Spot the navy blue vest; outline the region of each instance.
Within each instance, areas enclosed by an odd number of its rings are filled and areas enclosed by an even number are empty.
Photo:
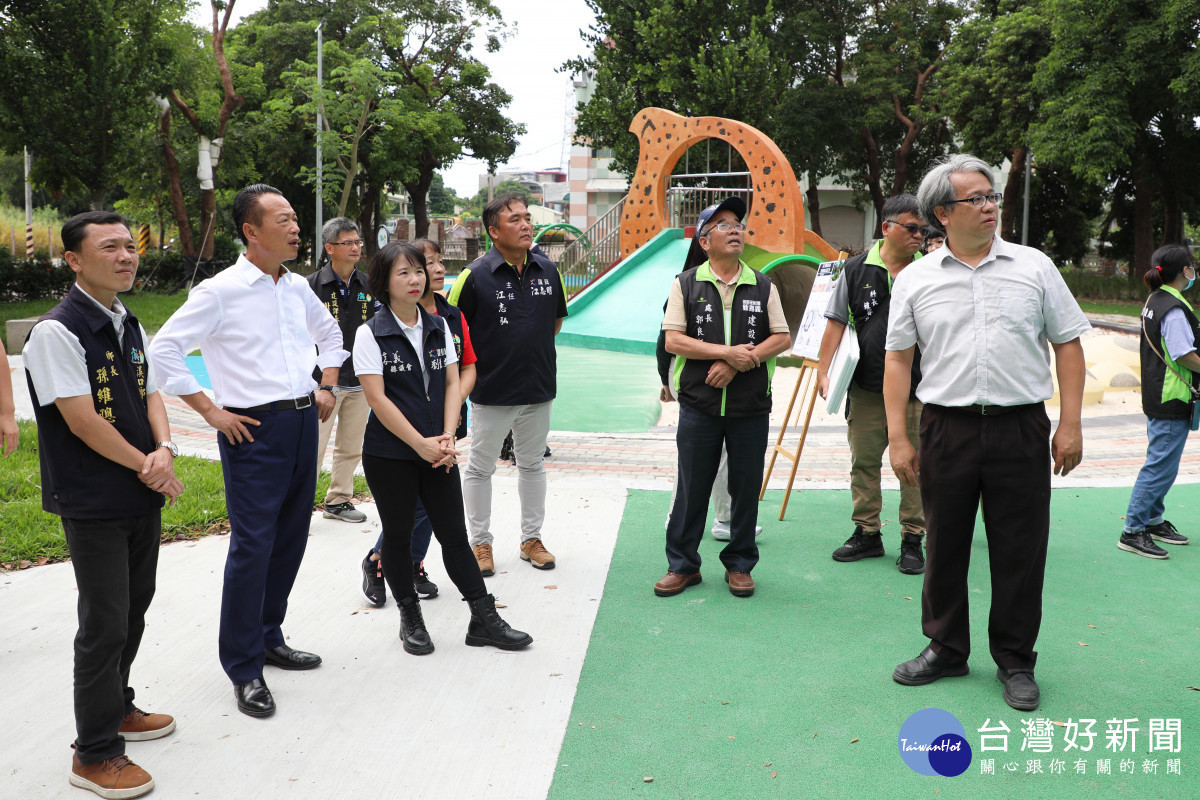
[[[424,438],[442,435],[444,422],[446,336],[437,318],[418,306],[423,328],[423,353],[417,353],[389,310],[382,310],[366,323],[379,347],[382,356],[384,389],[387,397]],[[378,457],[406,460],[424,460],[408,445],[386,428],[373,411],[368,419],[364,437],[363,452]],[[428,392],[424,384],[421,368],[422,361],[429,375]]]
[[[48,512],[75,519],[102,519],[140,516],[162,508],[163,496],[142,484],[137,473],[98,454],[72,433],[54,402],[43,407],[26,372],[38,429],[43,508]],[[75,285],[64,300],[37,321],[55,320],[76,336],[85,352],[91,394],[96,412],[113,424],[125,440],[144,453],[152,453],[156,442],[148,420],[145,387],[148,365],[137,319],[129,312],[124,321],[122,346],[118,341],[110,318]]]
[[[352,352],[355,334],[358,328],[372,317],[382,307],[369,290],[366,274],[356,268],[348,280],[349,296],[343,301],[338,291],[338,278],[330,265],[325,265],[322,269],[306,278],[310,286],[337,322],[342,333],[343,349]],[[353,369],[353,359],[348,357],[339,369],[338,385],[344,387],[358,387],[360,383]],[[313,379],[322,384],[322,369],[314,368]]]

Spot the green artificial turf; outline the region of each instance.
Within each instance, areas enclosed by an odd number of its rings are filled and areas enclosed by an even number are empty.
[[[920,633],[921,577],[897,573],[899,526],[894,520],[884,528],[886,558],[837,563],[829,555],[851,532],[848,491],[806,491],[793,496],[785,522],[776,520],[782,493],[770,492],[760,508],[761,560],[753,574],[759,589],[751,599],[732,598],[723,582],[718,543],[705,534],[703,583],[673,598],[655,598],[651,586],[665,571],[663,528],[668,494],[633,491],[628,502],[549,797],[555,800],[582,798],[1013,798],[1200,797],[1193,754],[1200,746],[1200,687],[1199,545],[1172,548],[1170,561],[1153,561],[1116,548],[1129,489],[1075,489],[1055,491],[1037,674],[1044,701],[1037,712],[1017,712],[1004,704],[986,642],[989,585],[986,539],[977,523],[970,579],[973,646],[970,675],[919,687],[900,686],[890,678],[895,665],[918,654],[928,641]],[[898,755],[898,731],[909,715],[928,706],[950,711],[961,721],[975,756],[966,772],[954,779],[911,772]],[[1093,717],[1097,734],[1090,753],[1064,752],[1064,726],[1052,725],[1052,753],[1022,751],[1024,722],[1041,717],[1059,723]],[[1179,486],[1168,497],[1167,517],[1189,534],[1200,507],[1200,486]],[[1148,752],[1150,718],[1181,720],[1180,753]],[[1137,719],[1136,751],[1106,750],[1107,720]],[[980,729],[988,720],[1009,726],[1008,752],[980,752]],[[885,491],[885,515],[896,515],[898,493]],[[1111,775],[1097,774],[1096,759],[1111,758]],[[995,774],[981,774],[984,758],[995,759]],[[1180,759],[1180,774],[1168,774],[1168,759]],[[1132,772],[1121,772],[1122,759],[1132,759]],[[1078,758],[1085,759],[1086,773],[1075,773]]]

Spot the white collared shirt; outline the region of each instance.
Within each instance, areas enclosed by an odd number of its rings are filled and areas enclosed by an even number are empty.
[[[381,350],[369,326],[365,324],[360,326],[356,334],[353,353],[355,373],[359,375],[383,375],[385,371]],[[425,388],[428,392],[429,382],[428,370],[422,355],[424,351],[424,338],[422,317],[418,314],[416,322],[413,326],[405,325],[395,313],[387,309],[417,354]],[[430,315],[435,323],[440,326],[450,346],[446,346],[445,366],[457,363],[457,353],[444,320],[437,315]]]
[[[894,280],[886,349],[897,351],[920,345],[922,378],[915,394],[922,402],[951,407],[978,404],[1010,406],[1040,402],[1052,398],[1054,388],[1050,370],[1049,344],[1067,343],[1091,329],[1089,324],[1052,261],[1039,250],[1006,242],[996,236],[987,257],[973,269],[958,259],[944,246],[906,267]]]
[[[58,320],[45,320],[34,327],[22,351],[23,361],[32,381],[40,406],[49,405],[58,399],[92,394],[86,362],[86,354],[77,337]],[[70,290],[80,292],[111,319],[119,344],[123,345],[124,322],[128,312],[119,299],[114,297],[113,308],[106,308],[77,284]],[[145,392],[149,396],[158,390],[154,365],[147,363]],[[150,340],[139,322],[139,329],[143,343]]]
[[[277,282],[241,255],[234,264],[194,288],[182,307],[163,325],[148,349],[164,390],[175,395],[195,394],[203,389],[186,365],[185,354],[201,348],[217,404],[224,407],[245,408],[306,395],[318,385],[311,376],[314,368],[338,367],[350,354],[342,348],[342,334],[336,322],[302,277],[285,269]]]

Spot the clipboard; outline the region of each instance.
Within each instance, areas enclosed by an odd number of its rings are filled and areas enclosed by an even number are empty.
[[[847,325],[829,367],[829,389],[827,401],[827,409],[831,414],[839,412],[860,359],[860,348],[856,331],[853,327]]]

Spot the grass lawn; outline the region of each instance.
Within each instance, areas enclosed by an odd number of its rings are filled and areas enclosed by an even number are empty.
[[[16,569],[67,559],[68,553],[59,518],[42,510],[36,424],[31,421],[19,421],[20,439],[18,449],[6,460],[0,461],[0,570]],[[221,463],[199,458],[183,456],[176,460],[176,473],[187,488],[173,506],[164,506],[162,514],[162,538],[164,542],[194,538],[228,529]],[[314,497],[314,506],[323,501],[329,482],[329,472],[321,472]],[[356,496],[368,492],[364,477],[355,476]]]
[[[1079,304],[1084,313],[1101,314],[1118,314],[1136,318],[1141,316],[1142,303],[1125,302],[1078,300]]]
[[[118,295],[122,302],[133,312],[147,332],[153,336],[165,322],[183,303],[187,298],[187,292],[180,291],[170,295],[146,292],[138,294],[130,292]],[[11,319],[20,319],[38,317],[55,306],[60,301],[50,298],[36,300],[0,303],[0,337],[7,351],[7,339],[6,322]]]

